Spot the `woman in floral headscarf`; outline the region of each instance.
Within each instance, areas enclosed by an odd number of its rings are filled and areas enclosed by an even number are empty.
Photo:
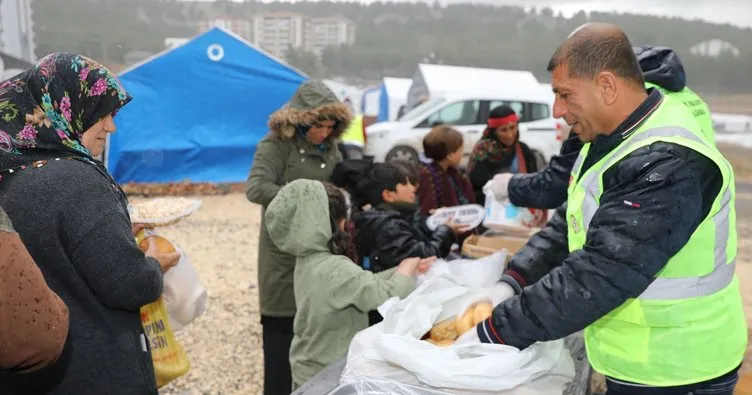
[[[140,307],[156,300],[162,292],[162,272],[177,262],[178,254],[159,254],[154,244],[144,255],[135,243],[125,196],[101,163],[93,158],[101,154],[107,134],[116,131],[112,116],[131,100],[112,73],[95,61],[75,54],[57,53],[45,57],[35,66],[10,80],[0,83],[0,201],[52,290],[56,292],[70,309],[70,328],[66,347],[70,347],[71,354],[61,382],[49,394],[157,394],[150,351],[140,321]],[[34,392],[27,387],[29,380],[22,380],[4,371],[0,378],[0,394],[24,394]],[[39,381],[48,379],[40,374]]]

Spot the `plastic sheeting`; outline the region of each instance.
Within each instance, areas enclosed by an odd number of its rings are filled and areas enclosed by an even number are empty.
[[[392,298],[378,308],[384,318],[383,322],[359,332],[351,342],[340,383],[352,394],[391,393],[430,395],[467,393],[489,395],[509,395],[561,393],[575,376],[575,368],[563,340],[536,343],[524,350],[518,350],[512,346],[484,344],[451,345],[447,347],[438,347],[419,339],[437,322],[453,318],[465,310],[469,303],[485,296],[503,268],[507,252],[503,251],[478,260],[437,261],[428,273],[418,277],[418,288],[405,299]]]
[[[195,182],[241,182],[246,180],[257,144],[268,131],[267,124],[268,117],[290,99],[297,88],[308,77],[260,50],[233,34],[220,28],[215,28],[182,45],[123,72],[120,80],[134,99],[115,116],[118,132],[110,136],[107,164],[110,171],[118,182],[177,182],[187,180]]]

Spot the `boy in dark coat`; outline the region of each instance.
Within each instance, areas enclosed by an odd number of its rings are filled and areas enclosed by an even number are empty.
[[[360,200],[370,204],[372,208],[353,214],[353,221],[355,232],[354,240],[357,254],[364,269],[377,273],[395,267],[403,260],[409,257],[427,258],[432,256],[443,258],[449,255],[452,246],[457,240],[457,235],[464,231],[459,225],[441,225],[432,232],[427,226],[422,216],[416,215],[419,209],[416,196],[416,187],[403,166],[387,163],[377,163],[372,166],[356,189],[361,196]],[[382,320],[376,311],[369,313],[370,325]]]

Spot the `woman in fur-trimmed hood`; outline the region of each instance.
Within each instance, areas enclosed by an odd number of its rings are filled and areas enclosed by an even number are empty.
[[[348,106],[340,102],[327,86],[316,80],[309,80],[302,84],[288,103],[269,117],[270,133],[258,143],[246,190],[248,201],[261,205],[264,212],[269,204],[284,185],[296,179],[308,179],[320,181],[329,181],[335,167],[343,158],[337,146],[337,139],[348,127],[353,115]],[[265,376],[273,380],[264,381],[264,395],[290,394],[291,378],[289,360],[289,349],[293,336],[293,321],[296,311],[293,284],[295,258],[280,251],[269,236],[262,213],[258,252],[258,277],[265,371],[275,374]]]

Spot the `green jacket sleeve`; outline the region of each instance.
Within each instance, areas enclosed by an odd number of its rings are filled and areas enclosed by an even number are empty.
[[[413,279],[390,270],[377,274],[367,271],[348,261],[346,265],[337,265],[337,276],[331,280],[329,303],[337,310],[353,306],[364,312],[374,310],[388,299],[395,296],[402,298],[406,297],[415,289],[415,283]]]
[[[282,142],[266,137],[258,144],[250,174],[246,184],[246,196],[249,201],[266,207],[274,198],[284,183],[284,177],[287,155],[283,146]]]

